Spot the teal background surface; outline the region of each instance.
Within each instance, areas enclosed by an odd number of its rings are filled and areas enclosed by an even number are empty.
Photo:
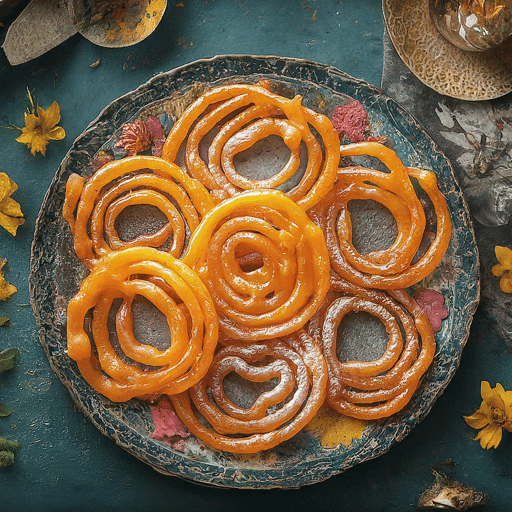
[[[454,478],[488,494],[490,501],[484,511],[509,511],[512,500],[512,437],[506,434],[498,450],[484,451],[472,439],[477,433],[466,425],[461,416],[471,414],[480,404],[480,381],[501,382],[506,389],[512,389],[511,355],[509,346],[493,332],[492,320],[478,310],[458,372],[425,420],[385,455],[359,465],[324,482],[296,490],[226,490],[209,488],[157,473],[106,438],[74,408],[68,393],[51,370],[37,338],[35,322],[29,302],[28,278],[31,244],[35,221],[50,181],[73,141],[110,102],[147,81],[153,75],[199,59],[224,54],[275,55],[302,58],[332,65],[355,77],[379,86],[382,73],[384,24],[379,0],[348,1],[315,0],[188,0],[170,3],[159,27],[148,39],[132,47],[121,49],[100,48],[77,35],[40,58],[13,68],[1,52],[0,62],[0,172],[6,172],[20,187],[13,197],[20,202],[27,219],[15,238],[0,229],[0,257],[9,261],[3,270],[8,281],[19,289],[10,300],[0,303],[0,316],[10,316],[10,325],[0,328],[0,348],[19,347],[14,370],[0,375],[0,400],[14,412],[7,418],[0,418],[0,436],[21,442],[14,465],[0,470],[0,511],[136,511],[140,510],[201,511],[269,510],[294,511],[413,511],[421,493],[433,482],[431,467],[438,467],[450,458],[456,465],[446,469]],[[27,148],[13,140],[20,133],[6,128],[11,124],[23,126],[23,113],[27,106],[27,87],[35,92],[41,106],[46,109],[54,99],[60,104],[66,139],[48,144],[46,156],[32,156]],[[99,60],[97,68],[90,65]]]

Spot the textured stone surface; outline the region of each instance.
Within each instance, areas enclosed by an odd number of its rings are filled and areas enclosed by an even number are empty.
[[[402,104],[425,128],[452,163],[456,177],[468,202],[480,253],[481,271],[482,312],[489,315],[497,332],[506,343],[512,346],[512,317],[510,313],[512,305],[512,296],[502,292],[499,287],[499,280],[491,274],[491,269],[497,262],[494,250],[496,245],[512,247],[512,231],[509,226],[512,207],[509,198],[512,191],[512,183],[510,179],[512,164],[512,148],[510,144],[512,133],[512,110],[510,94],[494,100],[474,102],[446,97],[429,88],[416,78],[400,59],[387,33],[384,33],[384,62],[382,82],[382,89]]]

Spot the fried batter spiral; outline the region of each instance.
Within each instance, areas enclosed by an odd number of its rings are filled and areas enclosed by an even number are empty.
[[[390,173],[354,166],[340,169],[336,185],[308,214],[325,232],[332,267],[339,275],[360,286],[383,289],[406,288],[418,282],[431,273],[440,262],[449,244],[451,233],[451,222],[445,199],[437,187],[436,176],[432,172],[404,167],[394,151],[374,141],[341,146],[341,156],[368,155],[379,158],[390,169]],[[352,241],[352,226],[347,203],[355,199],[371,199],[385,206],[395,218],[398,230],[397,238],[387,249],[361,254],[354,247]],[[425,231],[425,214],[409,177],[416,178],[434,206],[437,221],[435,238],[428,249],[417,261],[412,261],[419,249]]]
[[[107,253],[84,280],[79,291],[69,302],[67,332],[69,357],[75,360],[85,380],[95,389],[113,401],[125,401],[137,396],[152,393],[178,393],[193,385],[204,376],[212,360],[218,337],[218,322],[214,307],[208,292],[199,277],[189,268],[170,254],[147,247],[137,247]],[[170,346],[163,351],[136,339],[133,330],[132,300],[137,296],[144,297],[166,317],[170,333]],[[116,314],[115,329],[119,347],[115,347],[111,339],[109,320],[116,299],[122,302]],[[86,316],[92,310],[91,340],[84,327]]]
[[[264,340],[288,334],[302,327],[315,312],[321,303],[329,287],[329,259],[323,233],[308,218],[302,209],[280,191],[266,190],[242,193],[219,204],[208,213],[194,233],[183,261],[197,271],[205,283],[213,299],[219,318],[220,329],[225,336],[249,341]],[[253,267],[246,267],[242,258],[250,256],[260,261]]]
[[[307,148],[307,164],[306,169],[298,184],[288,191],[287,195],[305,209],[310,208],[328,191],[334,182],[339,161],[339,137],[328,118],[303,106],[301,96],[290,99],[270,92],[263,82],[258,85],[237,84],[221,86],[205,92],[185,110],[171,130],[164,145],[162,157],[175,162],[181,145],[185,142],[185,169],[222,198],[232,196],[244,190],[278,188],[298,172],[300,163],[302,140]],[[290,151],[290,157],[283,169],[270,178],[259,180],[250,179],[238,173],[234,164],[234,156],[270,135],[280,136]],[[199,146],[204,137],[220,123],[221,127],[209,146],[207,163],[202,159],[199,152]],[[311,128],[319,135],[319,141]]]
[[[431,363],[435,353],[436,345],[433,330],[425,313],[404,290],[392,290],[385,292],[373,289],[363,289],[337,277],[333,281],[329,298],[318,313],[311,326],[311,332],[317,334],[320,329],[324,356],[329,370],[328,396],[327,401],[332,408],[345,415],[367,420],[387,417],[401,410],[410,400],[425,372]],[[383,355],[377,361],[355,361],[339,362],[337,355],[337,328],[347,312],[365,311],[380,319],[384,324],[389,336],[388,345]]]
[[[327,376],[325,362],[316,343],[303,329],[292,335],[259,343],[248,344],[244,342],[227,346],[217,353],[205,378],[186,392],[170,397],[179,418],[195,436],[214,448],[236,453],[252,453],[271,448],[295,435],[312,419],[324,401]],[[279,380],[275,386],[259,395],[252,405],[244,407],[237,404],[226,395],[224,381],[230,373],[235,373],[247,381],[255,383],[268,383],[274,379]],[[199,420],[202,416],[207,423]]]
[[[68,304],[67,330],[68,352],[86,381],[97,391],[114,402],[168,394],[177,415],[194,436],[215,449],[244,454],[267,450],[294,436],[315,416],[324,401],[341,414],[365,420],[377,420],[397,413],[407,406],[433,360],[437,343],[427,316],[405,290],[430,274],[442,260],[451,239],[450,214],[433,172],[406,167],[394,151],[375,141],[340,146],[340,139],[329,118],[304,106],[300,95],[290,99],[272,92],[268,79],[255,85],[236,84],[216,86],[197,97],[177,120],[166,139],[161,157],[136,155],[109,162],[87,179],[72,173],[67,182],[63,214],[70,227],[77,256],[91,272]],[[384,352],[373,360],[339,361],[337,347],[345,342],[337,330],[347,315],[361,311],[381,321],[388,336]],[[388,247],[363,253],[355,248],[349,202],[373,200],[389,211],[397,224],[397,235]],[[280,138],[290,153],[287,161],[273,176],[262,179],[242,175],[236,163],[243,153],[269,138]],[[169,332],[168,341],[160,344],[138,335],[138,307],[149,307],[153,314],[162,314]],[[131,207],[159,212],[158,227],[137,224],[122,232]],[[383,171],[356,165],[339,167],[346,157],[370,156],[388,168]],[[429,227],[423,204],[435,219],[435,234],[425,250]]]
[[[196,180],[189,177],[177,166],[157,157],[139,155],[128,157],[110,162],[97,171],[84,185],[84,179],[73,173],[68,179],[63,214],[69,224],[74,235],[75,250],[78,257],[88,268],[92,268],[99,258],[111,250],[140,246],[159,247],[172,237],[172,242],[169,252],[178,258],[184,250],[187,231],[191,231],[195,229],[206,212],[213,207],[214,203],[207,190]],[[149,234],[141,234],[127,241],[120,239],[116,229],[116,221],[121,213],[128,207],[134,205],[150,205],[159,209],[167,219],[167,223],[156,232]]]

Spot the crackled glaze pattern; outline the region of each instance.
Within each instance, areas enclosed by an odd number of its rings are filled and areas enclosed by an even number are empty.
[[[151,81],[111,103],[76,141],[63,161],[48,191],[37,221],[32,254],[30,283],[31,301],[38,326],[40,339],[53,370],[66,387],[77,406],[101,431],[133,455],[163,473],[210,485],[240,488],[291,488],[322,481],[366,460],[382,455],[403,438],[426,416],[456,371],[479,297],[478,253],[466,205],[447,159],[409,114],[394,101],[369,84],[352,78],[335,68],[306,61],[273,57],[225,56],[199,61],[154,77]],[[449,314],[436,336],[437,350],[434,362],[410,403],[401,412],[386,420],[371,422],[360,432],[358,426],[348,442],[342,431],[338,445],[332,437],[338,426],[321,422],[305,429],[289,441],[269,450],[252,455],[236,455],[212,449],[204,445],[191,435],[172,446],[152,436],[155,426],[149,405],[134,399],[124,403],[113,403],[90,388],[66,353],[66,307],[87,272],[74,253],[71,233],[61,215],[66,180],[71,173],[89,174],[93,172],[98,159],[123,157],[125,152],[115,148],[124,124],[156,114],[167,131],[186,105],[204,88],[237,81],[253,83],[265,77],[283,94],[302,94],[305,105],[331,116],[335,108],[352,100],[358,100],[368,113],[371,136],[386,136],[406,165],[434,169],[439,178],[439,185],[447,200],[453,226],[451,245],[442,263],[421,285],[442,293]]]
[[[429,0],[421,0],[406,2],[399,0],[383,0],[383,13],[390,37],[400,57],[411,71],[424,83],[439,93],[463,100],[481,100],[499,97],[506,94],[512,90],[512,38],[498,48],[484,52],[472,52],[461,50],[444,39],[434,26],[429,14]]]

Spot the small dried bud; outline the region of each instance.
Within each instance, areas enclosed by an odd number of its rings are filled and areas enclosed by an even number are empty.
[[[127,151],[129,155],[135,155],[150,148],[151,146],[151,138],[147,125],[142,121],[138,120],[124,125],[121,137],[119,141],[116,145],[116,147],[121,147]]]

